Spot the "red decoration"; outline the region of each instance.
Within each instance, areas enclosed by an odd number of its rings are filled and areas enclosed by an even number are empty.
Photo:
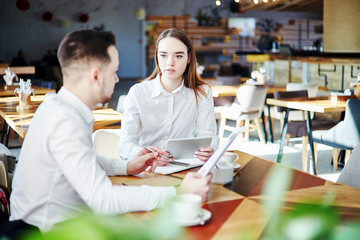
[[[89,18],[89,15],[86,13],[84,13],[80,15],[79,20],[80,22],[84,23],[88,22]]]
[[[27,11],[30,7],[30,3],[26,0],[17,0],[16,3],[17,8],[21,10],[22,11]]]
[[[48,22],[50,22],[52,20],[53,16],[52,12],[48,11],[46,11],[44,12],[42,17],[43,21]]]

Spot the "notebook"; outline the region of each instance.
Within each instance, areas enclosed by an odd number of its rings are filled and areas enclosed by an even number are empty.
[[[210,146],[212,138],[210,137],[200,137],[198,138],[189,138],[169,139],[166,146],[165,150],[169,152],[174,158],[178,162],[186,163],[188,165],[182,166],[184,165],[178,165],[170,163],[165,166],[157,166],[154,173],[163,174],[169,174],[185,170],[196,167],[202,166],[205,163],[194,157],[194,152],[199,149],[203,147]]]

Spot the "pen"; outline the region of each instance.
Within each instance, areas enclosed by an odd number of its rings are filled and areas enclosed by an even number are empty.
[[[176,161],[163,155],[163,154],[158,153],[159,155],[160,156],[170,161],[170,163],[178,165],[188,166],[189,164]],[[145,146],[141,146],[144,148],[154,153],[155,151],[156,153],[156,151],[152,149]]]
[[[154,153],[155,151],[156,153],[156,151],[152,149],[145,146],[141,146],[144,148]],[[173,160],[159,153],[159,157],[160,156],[170,161],[171,161]]]

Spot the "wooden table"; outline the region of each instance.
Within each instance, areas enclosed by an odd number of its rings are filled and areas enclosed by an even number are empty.
[[[229,85],[214,85],[216,86],[211,86],[212,93],[213,97],[228,97],[232,96],[235,97],[239,88],[242,85],[227,86]]]
[[[290,109],[302,110],[306,112],[306,117],[309,143],[314,174],[316,174],[316,170],[315,163],[313,140],[312,135],[312,128],[311,121],[310,112],[326,113],[327,112],[340,112],[345,111],[346,105],[346,101],[332,101],[327,98],[329,97],[318,97],[316,98],[307,98],[285,99],[278,99],[268,98],[265,102],[269,105],[279,106],[287,108],[285,112],[283,128],[281,134],[279,151],[278,153],[277,162],[280,163],[282,156],[287,130],[287,126],[289,113]]]
[[[18,97],[12,97],[0,98],[0,115],[5,121],[8,126],[6,145],[7,145],[8,141],[10,127],[18,134],[20,138],[24,138],[37,108],[44,99],[46,97],[43,95],[38,95],[34,96],[31,96],[31,104],[34,108],[17,112],[16,107],[18,104]],[[110,108],[100,108],[92,111],[95,119],[94,126],[94,131],[98,129],[105,128],[119,128],[119,125],[111,126],[112,125],[120,123],[122,118],[122,114]],[[0,142],[4,142],[4,133]],[[5,123],[4,125],[3,134],[5,130]]]
[[[241,85],[232,86],[224,85],[218,85],[214,86],[211,86],[212,93],[213,97],[226,97],[231,96],[235,97],[237,93],[237,92]],[[267,94],[272,94],[276,91],[286,91],[286,87],[281,85],[276,85],[272,86],[267,86]]]
[[[10,67],[10,71],[11,70],[16,74],[35,74],[35,66],[23,66],[21,67]],[[0,67],[0,75],[1,75],[5,74],[5,70],[9,69],[7,68],[9,67]]]
[[[15,96],[14,91],[18,86],[10,86],[12,87],[6,86],[0,86],[0,97],[6,97]],[[55,89],[51,89],[32,85],[34,86],[30,86],[34,89],[36,95],[43,95],[49,92],[55,92]]]
[[[224,185],[213,184],[211,190],[209,200],[202,206],[211,212],[212,216],[208,222],[202,226],[195,226],[185,228],[186,239],[258,239],[263,237],[265,229],[272,220],[265,215],[263,201],[268,196],[262,193],[262,188],[267,181],[267,176],[272,168],[277,165],[280,168],[289,170],[292,174],[292,179],[289,179],[290,183],[290,189],[285,192],[283,203],[281,209],[287,211],[294,208],[294,204],[299,203],[310,205],[309,200],[315,201],[319,200],[323,200],[327,193],[332,193],[336,194],[335,200],[333,205],[339,208],[339,212],[341,219],[351,220],[360,218],[360,190],[345,185],[333,183],[298,170],[292,169],[264,159],[241,152],[236,151],[240,154],[238,161],[241,165],[240,171],[235,176],[232,183]],[[147,173],[138,177],[133,176],[123,177],[118,176],[110,178],[114,184],[139,185],[145,184],[159,186],[173,186],[179,184],[187,171],[167,176]],[[128,213],[129,219],[139,219],[139,221],[156,217],[157,211],[152,212]],[[339,227],[342,227],[344,223],[341,223]]]

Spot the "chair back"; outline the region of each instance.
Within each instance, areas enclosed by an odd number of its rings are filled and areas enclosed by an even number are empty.
[[[235,75],[233,76],[216,76],[216,85],[238,85],[241,83],[240,79],[241,81],[241,76],[239,75]]]
[[[7,172],[4,164],[1,160],[0,163],[0,185],[3,186],[8,187]]]
[[[315,131],[313,134],[313,138],[314,142],[316,142],[337,148],[342,149],[350,150],[354,149],[357,144],[360,143],[360,100],[356,99],[347,100],[344,120],[340,122],[333,127],[327,131],[323,132],[319,132]]]
[[[308,92],[308,97],[316,97],[318,92],[318,84],[316,83],[287,83],[286,86],[286,91],[292,91],[307,90]]]
[[[249,112],[258,112],[258,118],[259,118],[261,114],[264,107],[267,91],[267,87],[264,86],[248,85],[245,84],[240,87],[237,93],[237,100],[241,107],[241,111],[244,113]]]
[[[353,151],[352,152],[343,169],[341,172],[337,181],[339,183],[345,184],[356,188],[360,188],[360,144],[357,144]]]
[[[119,158],[118,148],[118,144],[120,139],[120,130],[118,129],[99,129],[94,132],[92,136],[93,137],[94,147],[95,152],[98,154],[112,158]]]
[[[274,98],[277,99],[285,99],[299,97],[308,97],[308,91],[306,90],[301,90],[297,91],[275,91],[274,94]],[[283,112],[287,109],[284,107],[277,106],[277,111],[279,112]]]
[[[117,103],[116,111],[121,112],[119,113],[124,113],[124,102],[127,95],[120,95],[120,96]]]

